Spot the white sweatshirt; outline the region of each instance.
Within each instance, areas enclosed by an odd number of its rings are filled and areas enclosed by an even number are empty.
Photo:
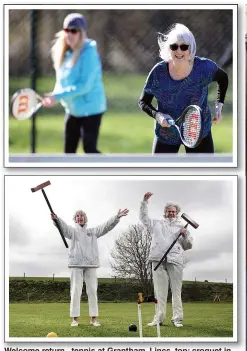
[[[180,229],[184,227],[180,221],[176,219],[170,221],[169,219],[157,220],[153,220],[149,218],[148,213],[148,206],[147,208],[148,201],[142,201],[140,209],[140,219],[143,224],[149,229],[152,234],[152,239],[149,257],[149,261],[158,262],[163,256],[173,242],[178,236],[180,232]],[[193,240],[188,230],[185,232],[185,237],[181,236],[168,254],[167,257],[167,262],[170,263],[183,265],[184,263],[183,255],[184,251],[192,248],[192,242]]]
[[[79,224],[75,224],[75,227],[70,226],[65,223],[61,218],[58,218],[59,223],[63,234],[66,238],[70,239],[68,265],[68,267],[71,268],[77,267],[82,268],[88,267],[97,268],[100,266],[98,248],[97,239],[104,235],[115,227],[120,220],[118,216],[116,215],[103,224],[98,226],[94,228],[87,228],[86,223],[82,228]]]

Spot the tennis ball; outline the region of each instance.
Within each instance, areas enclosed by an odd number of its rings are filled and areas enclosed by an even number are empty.
[[[55,332],[51,332],[45,337],[57,337],[57,334]]]

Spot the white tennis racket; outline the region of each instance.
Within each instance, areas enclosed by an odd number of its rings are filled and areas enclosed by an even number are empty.
[[[196,105],[189,105],[183,112],[181,116],[175,121],[170,119],[167,122],[178,130],[180,137],[184,145],[190,148],[194,148],[199,145],[202,139],[203,131],[204,130],[201,115],[201,108]]]
[[[14,118],[18,120],[25,120],[32,117],[42,106],[42,97],[37,94],[33,89],[28,88],[24,88],[17,91],[13,96],[11,100],[11,112]]]

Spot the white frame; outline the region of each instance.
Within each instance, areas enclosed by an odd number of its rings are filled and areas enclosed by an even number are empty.
[[[177,155],[178,161],[174,162],[174,155],[170,156],[166,155],[158,155],[152,156],[150,149],[150,154],[140,155],[127,154],[125,155],[118,155],[114,154],[104,155],[104,161],[109,157],[111,161],[99,162],[99,156],[93,156],[73,155],[73,161],[66,162],[70,157],[63,158],[64,154],[48,154],[44,155],[40,154],[31,155],[27,154],[19,155],[10,155],[8,142],[9,138],[9,128],[8,121],[9,117],[8,104],[8,94],[5,94],[5,118],[4,167],[49,167],[51,166],[55,168],[60,167],[95,167],[99,168],[106,167],[136,167],[134,168],[146,167],[150,168],[159,167],[237,167],[238,121],[237,119],[238,109],[237,103],[238,99],[238,63],[237,59],[238,43],[238,35],[237,31],[238,25],[238,4],[193,4],[189,5],[183,4],[164,5],[160,4],[142,4],[144,5],[136,4],[100,4],[70,5],[64,4],[60,5],[50,4],[26,4],[24,5],[5,5],[4,13],[5,21],[5,25],[4,29],[5,35],[4,62],[5,60],[4,82],[5,80],[4,88],[7,93],[9,90],[9,78],[8,74],[9,70],[8,63],[9,58],[8,49],[9,26],[8,19],[8,11],[11,9],[40,9],[44,10],[46,6],[50,9],[74,9],[78,10],[89,9],[129,9],[130,7],[134,10],[141,9],[182,9],[186,10],[201,9],[229,9],[233,10],[233,147],[232,154],[226,155],[221,154],[207,155],[200,155],[199,159],[189,155]],[[11,156],[14,160],[10,161]],[[118,161],[123,158],[123,161]],[[141,162],[142,158],[145,161]]]
[[[238,341],[238,319],[237,310],[240,315],[240,308],[243,307],[243,303],[238,304],[238,271],[240,271],[240,266],[237,260],[238,258],[238,246],[240,243],[238,236],[239,227],[237,218],[238,214],[238,201],[237,197],[238,189],[238,176],[176,176],[178,175],[168,176],[94,176],[98,179],[117,180],[126,180],[131,181],[132,179],[151,180],[155,181],[160,180],[168,181],[171,180],[194,180],[217,181],[225,180],[232,182],[233,190],[233,199],[229,198],[230,202],[232,199],[233,207],[233,272],[233,337],[227,337],[223,338],[215,337],[209,337],[195,338],[191,337],[177,338],[151,338],[146,337],[140,338],[111,338],[107,337],[93,338],[65,338],[61,337],[57,338],[51,338],[9,337],[9,305],[8,301],[9,293],[8,287],[9,273],[9,224],[8,199],[5,193],[5,341],[18,342],[43,342],[47,343],[58,342],[99,342],[103,343],[116,342],[121,343],[130,341],[133,346],[134,342],[145,343],[152,342],[152,344],[160,342],[167,342],[179,344],[193,342],[204,342],[209,343],[213,342],[230,343]],[[85,176],[85,179],[90,178],[90,176]]]

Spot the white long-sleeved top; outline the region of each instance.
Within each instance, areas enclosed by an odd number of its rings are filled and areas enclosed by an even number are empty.
[[[142,201],[140,209],[140,219],[144,226],[148,228],[152,234],[152,239],[149,257],[149,261],[159,261],[163,256],[173,242],[178,236],[183,225],[179,220],[175,219],[170,221],[169,219],[157,220],[153,220],[149,218],[148,211],[148,201]],[[184,251],[192,248],[192,244],[193,240],[188,230],[185,232],[185,237],[181,236],[168,254],[167,257],[167,262],[170,263],[184,265],[184,259],[183,255]]]
[[[58,220],[60,226],[63,234],[66,238],[70,239],[68,263],[68,268],[74,268],[78,267],[81,268],[88,267],[97,268],[100,266],[98,248],[97,239],[107,233],[115,227],[120,220],[117,215],[108,220],[108,221],[94,228],[87,228],[86,224],[82,226],[76,223],[74,227],[67,225],[60,217]]]

